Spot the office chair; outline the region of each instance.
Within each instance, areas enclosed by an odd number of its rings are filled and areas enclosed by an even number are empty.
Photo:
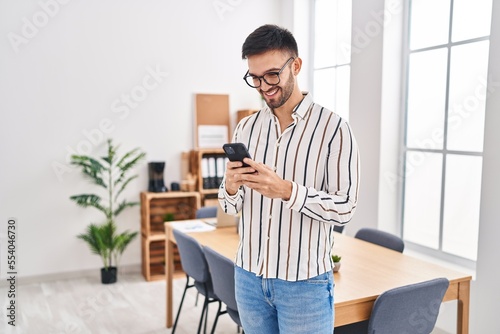
[[[213,218],[217,216],[217,206],[207,206],[197,209],[195,216],[196,219],[211,218]],[[199,291],[196,296],[195,306],[197,306],[198,305]]]
[[[368,228],[362,228],[355,234],[355,238],[370,242],[402,253],[405,247],[404,242],[400,237],[394,235],[387,232],[376,229]]]
[[[216,252],[208,247],[203,247],[213,281],[213,285],[214,291],[217,296],[226,306],[226,310],[221,311],[221,306],[219,303],[219,308],[213,325],[211,333],[215,333],[215,330],[219,316],[227,313],[240,329],[241,325],[235,297],[234,268],[234,264],[232,261]]]
[[[381,294],[376,300],[373,306],[371,315],[369,320],[354,324],[337,327],[334,331],[335,334],[347,334],[364,333],[373,334],[377,333],[392,334],[427,334],[431,333],[435,326],[442,300],[449,286],[449,281],[445,278],[439,278],[431,280],[396,288],[387,291]]]
[[[343,231],[345,227],[345,225],[334,225],[333,227],[334,231],[339,233],[343,233]]]
[[[173,233],[176,241],[180,257],[182,267],[186,275],[186,283],[172,330],[172,333],[175,333],[176,328],[186,293],[189,288],[195,287],[197,291],[205,297],[197,333],[200,334],[202,325],[204,322],[204,334],[206,332],[208,309],[208,304],[217,301],[220,305],[220,301],[216,296],[214,292],[208,265],[201,245],[192,237],[178,230],[173,229]],[[194,283],[190,284],[190,278],[194,278]]]
[[[196,219],[207,218],[217,217],[217,206],[205,206],[207,207],[202,207],[197,210],[196,213]]]

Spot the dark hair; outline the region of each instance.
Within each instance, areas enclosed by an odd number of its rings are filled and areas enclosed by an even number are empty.
[[[260,54],[268,51],[275,50],[285,51],[293,57],[298,57],[298,49],[296,41],[294,37],[290,31],[284,28],[274,25],[266,24],[253,31],[246,39],[242,47],[242,59],[245,59],[249,56]]]

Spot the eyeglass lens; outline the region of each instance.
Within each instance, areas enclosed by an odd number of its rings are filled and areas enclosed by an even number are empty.
[[[254,88],[257,88],[261,86],[263,80],[269,85],[276,85],[280,83],[280,75],[288,63],[294,59],[293,57],[290,57],[280,70],[279,72],[271,72],[267,73],[260,77],[258,76],[248,75],[244,76],[244,79],[248,85]]]
[[[279,74],[276,72],[272,72],[274,73],[266,73],[262,78],[265,82],[266,84],[271,85],[275,85],[279,84],[280,80]],[[253,76],[247,76],[246,79],[248,84],[254,87],[259,87],[261,84],[261,77]]]

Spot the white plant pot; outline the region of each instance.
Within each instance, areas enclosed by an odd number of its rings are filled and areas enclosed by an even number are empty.
[[[334,265],[333,272],[338,272],[340,270],[341,264],[340,262],[335,262]]]

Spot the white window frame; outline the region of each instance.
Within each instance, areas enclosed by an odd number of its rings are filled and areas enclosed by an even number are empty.
[[[449,253],[443,250],[444,205],[445,198],[446,166],[446,160],[448,155],[472,156],[482,157],[484,152],[448,150],[447,145],[448,116],[450,76],[450,66],[451,48],[454,46],[489,40],[489,35],[455,42],[451,42],[453,18],[453,10],[454,0],[450,0],[450,18],[449,22],[448,43],[414,50],[410,50],[410,46],[411,8],[411,0],[410,0],[406,7],[405,24],[405,37],[403,54],[404,72],[404,88],[403,97],[404,123],[403,128],[401,161],[403,162],[401,172],[403,176],[402,181],[401,202],[401,235],[404,235],[405,222],[404,221],[405,207],[406,179],[407,175],[406,156],[408,152],[416,152],[441,154],[443,158],[442,168],[441,195],[439,225],[439,247],[435,249],[405,240],[405,243],[408,249],[448,262],[467,268],[474,270],[477,262],[454,254]],[[443,142],[443,148],[439,149],[416,148],[407,146],[407,127],[408,111],[409,59],[411,54],[439,49],[444,47],[447,48],[447,60],[446,87]]]

